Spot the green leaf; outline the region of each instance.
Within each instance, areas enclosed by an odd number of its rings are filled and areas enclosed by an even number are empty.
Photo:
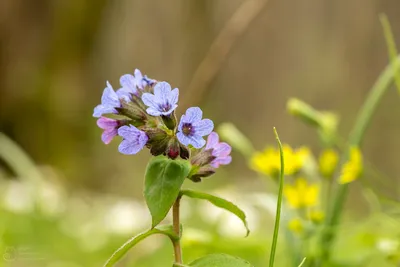
[[[244,260],[239,258],[224,254],[211,254],[196,260],[188,265],[191,267],[254,267],[250,263]]]
[[[247,231],[246,236],[248,236],[250,232],[246,219],[246,216],[244,212],[237,206],[231,202],[219,197],[205,193],[191,190],[182,190],[180,194],[183,195],[193,198],[206,200],[216,206],[226,210],[232,213],[238,217],[240,219],[241,219]]]
[[[162,234],[167,236],[172,240],[178,240],[179,238],[175,233],[173,230],[173,226],[171,225],[165,225],[155,228],[151,229],[136,236],[130,239],[114,252],[112,255],[107,261],[104,266],[105,267],[109,267],[114,266],[114,264],[118,262],[131,248],[141,241],[150,236],[156,234]]]
[[[171,160],[164,156],[160,156],[151,159],[147,167],[145,175],[145,183],[144,194],[148,208],[149,208],[152,218],[152,228],[159,224],[166,216],[179,194],[179,191],[190,170],[190,164],[188,161],[180,160]]]

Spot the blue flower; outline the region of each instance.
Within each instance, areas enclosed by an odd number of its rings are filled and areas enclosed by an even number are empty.
[[[154,94],[148,93],[144,93],[142,96],[142,100],[144,104],[148,107],[146,111],[149,115],[155,116],[159,116],[163,115],[165,116],[170,114],[176,109],[178,100],[179,93],[179,89],[177,87],[171,91],[171,86],[166,82],[160,82],[155,85],[154,90]]]
[[[120,153],[128,155],[137,154],[146,144],[148,140],[148,137],[145,132],[142,131],[138,129],[134,126],[133,125],[127,126],[126,125],[121,127],[118,130],[118,135],[122,137],[123,137],[123,141],[121,143],[118,148]]]
[[[117,91],[122,93],[119,93],[125,97],[123,98],[128,98],[128,101],[131,97],[130,94],[138,95],[139,91],[138,92],[138,88],[142,90],[147,86],[152,86],[155,82],[155,80],[151,79],[150,80],[147,76],[143,76],[140,70],[135,68],[134,75],[128,74],[122,75],[120,78],[120,85],[123,87]]]
[[[186,146],[190,144],[194,147],[198,149],[204,146],[206,142],[203,137],[211,133],[214,127],[214,125],[212,121],[208,119],[202,119],[202,110],[198,107],[192,107],[186,110],[186,114],[182,116],[178,128],[177,138],[182,144]]]
[[[115,114],[119,112],[115,109],[121,107],[121,104],[119,98],[120,98],[118,94],[114,91],[110,83],[107,80],[107,87],[104,89],[103,94],[101,100],[101,104],[95,107],[94,111],[93,116],[98,118],[104,114],[113,113]]]

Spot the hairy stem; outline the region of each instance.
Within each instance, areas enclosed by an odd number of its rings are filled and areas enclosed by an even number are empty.
[[[180,241],[180,235],[181,237],[180,228],[180,202],[181,196],[178,196],[173,206],[173,227],[174,231],[179,238],[178,239],[173,241],[174,253],[175,259],[175,263],[180,264],[182,264],[182,253]]]

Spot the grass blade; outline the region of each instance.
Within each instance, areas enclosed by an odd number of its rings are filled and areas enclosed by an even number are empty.
[[[278,238],[279,229],[281,212],[282,200],[283,191],[284,177],[284,156],[283,152],[282,145],[275,127],[274,128],[274,133],[279,147],[280,155],[281,168],[280,172],[279,187],[278,199],[277,203],[276,216],[275,221],[273,238],[270,255],[269,266],[269,267],[273,267],[277,244]]]

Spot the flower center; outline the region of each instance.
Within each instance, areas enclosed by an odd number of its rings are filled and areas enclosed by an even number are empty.
[[[170,110],[171,109],[171,105],[169,103],[166,103],[159,105],[160,110],[163,110],[161,111],[166,112]]]
[[[194,129],[191,123],[184,123],[182,127],[182,131],[184,135],[189,136],[193,135],[194,133]]]

